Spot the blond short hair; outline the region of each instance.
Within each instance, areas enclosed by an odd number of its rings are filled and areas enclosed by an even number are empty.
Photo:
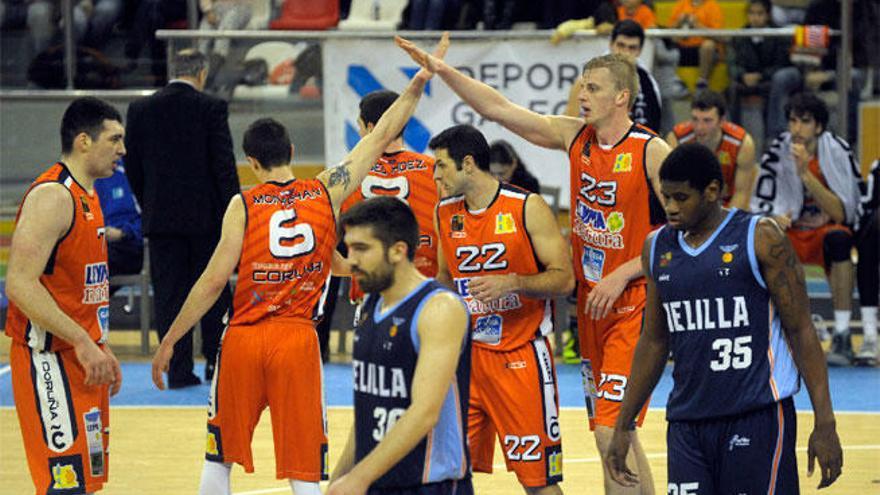
[[[639,77],[635,63],[625,56],[616,54],[608,54],[602,56],[596,57],[588,61],[584,68],[584,72],[603,68],[608,69],[615,84],[616,89],[620,91],[627,90],[630,94],[628,107],[631,111],[639,91]]]

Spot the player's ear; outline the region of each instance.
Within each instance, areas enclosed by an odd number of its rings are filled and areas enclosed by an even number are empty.
[[[407,244],[403,241],[396,241],[389,249],[389,255],[388,253],[389,261],[393,264],[402,263],[407,257]]]
[[[92,142],[91,136],[86,132],[81,132],[75,137],[73,142],[74,148],[81,153],[87,152]]]
[[[478,168],[474,159],[472,155],[466,155],[462,160],[462,168],[466,173],[471,174]]]
[[[261,168],[259,162],[254,158],[250,156],[246,156],[246,159],[252,171],[255,173]]]
[[[718,201],[721,195],[722,187],[718,180],[712,180],[708,186],[704,190],[704,195],[709,202],[713,202]]]

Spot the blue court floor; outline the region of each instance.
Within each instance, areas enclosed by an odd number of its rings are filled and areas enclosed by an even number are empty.
[[[149,363],[123,363],[123,386],[119,394],[111,399],[111,406],[133,407],[144,406],[185,406],[206,407],[209,387],[205,384],[180,390],[159,391],[151,382]],[[880,368],[831,368],[829,374],[833,404],[836,411],[866,412],[880,412]],[[327,364],[324,369],[327,406],[344,407],[352,405],[351,367],[346,364]],[[559,365],[557,369],[561,402],[562,407],[584,408],[584,398],[579,365]],[[651,402],[651,408],[664,408],[672,385],[670,369],[668,366],[656,389]],[[13,405],[10,376],[5,362],[0,367],[0,407],[8,407]],[[803,384],[795,399],[798,410],[811,410],[808,394]],[[202,364],[197,364],[197,374],[202,375]],[[295,373],[295,366],[290,370]]]

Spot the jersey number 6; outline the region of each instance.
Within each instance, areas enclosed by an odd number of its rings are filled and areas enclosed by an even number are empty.
[[[269,246],[271,254],[277,258],[287,259],[311,253],[315,247],[315,237],[312,227],[307,223],[294,224],[297,218],[295,209],[277,210],[272,216],[269,223]]]

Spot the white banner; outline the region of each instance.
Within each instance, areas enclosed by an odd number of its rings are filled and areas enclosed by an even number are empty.
[[[453,40],[445,60],[463,72],[498,89],[513,102],[543,114],[559,114],[564,111],[571,85],[578,79],[583,65],[588,59],[607,52],[608,42],[605,38],[575,39],[554,47],[545,39],[469,40]],[[357,124],[360,99],[371,91],[383,89],[402,91],[417,68],[410,58],[390,40],[331,39],[323,43],[323,72],[326,164],[336,165],[358,141]],[[520,155],[528,170],[537,177],[542,185],[561,187],[561,208],[568,208],[569,168],[566,153],[537,147],[492,122],[485,121],[446,86],[440,78],[434,78],[430,83],[404,133],[405,146],[415,151],[429,153],[427,145],[431,137],[455,124],[471,124],[480,129],[490,143],[498,138],[509,141]],[[650,60],[653,52],[648,42],[643,59]]]

